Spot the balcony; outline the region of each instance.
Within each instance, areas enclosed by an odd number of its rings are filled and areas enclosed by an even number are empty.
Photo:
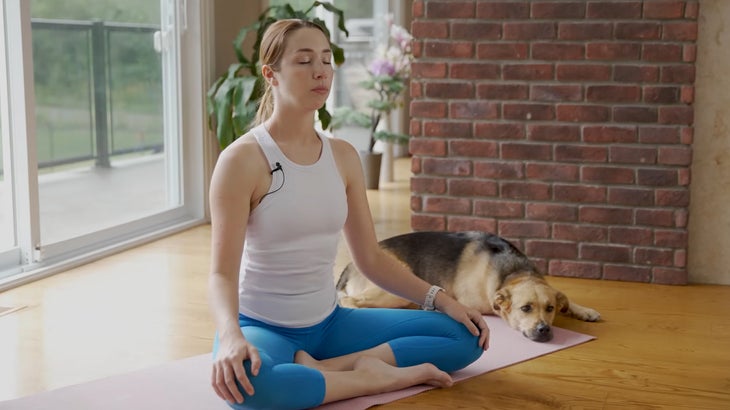
[[[38,189],[41,238],[43,243],[51,243],[120,224],[151,214],[167,207],[167,173],[163,139],[162,60],[155,46],[155,34],[160,28],[154,25],[118,23],[102,21],[84,21],[32,19],[35,102],[35,149],[38,162]],[[12,244],[12,220],[8,205],[0,208],[0,224],[4,231],[0,241],[0,250]],[[13,196],[9,181],[3,174],[3,158],[0,154],[0,198],[10,200]]]

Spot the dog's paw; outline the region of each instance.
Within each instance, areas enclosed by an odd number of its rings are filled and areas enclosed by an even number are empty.
[[[569,306],[567,312],[564,312],[565,315],[570,317],[589,322],[595,322],[601,320],[601,316],[599,312],[591,308],[585,307],[571,301]]]
[[[599,321],[601,317],[599,312],[591,308],[585,307],[571,301],[566,315],[581,320],[590,322],[594,322]]]
[[[589,308],[583,308],[581,312],[576,312],[576,317],[584,321],[593,322],[600,321],[601,317],[599,312],[593,309]]]

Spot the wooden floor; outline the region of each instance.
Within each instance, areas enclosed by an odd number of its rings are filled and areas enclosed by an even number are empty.
[[[558,326],[597,336],[597,340],[467,380],[449,389],[431,391],[381,407],[385,409],[536,409],[548,408],[613,409],[641,408],[730,409],[730,286],[667,286],[551,277],[551,282],[575,300],[602,312],[603,322],[585,323],[569,319],[558,319]],[[0,401],[146,367],[210,351],[214,329],[207,308],[206,285],[209,257],[209,227],[205,225],[0,294],[0,307],[20,309],[7,313],[0,308]],[[409,231],[408,161],[400,159],[395,181],[369,193],[379,237]],[[337,263],[338,270],[348,261],[347,251],[342,246]]]

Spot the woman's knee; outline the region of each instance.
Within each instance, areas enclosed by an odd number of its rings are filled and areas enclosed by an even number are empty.
[[[451,372],[462,369],[466,367],[481,357],[484,351],[479,345],[479,338],[466,331],[461,334],[454,342],[449,351],[446,355],[447,359],[443,361],[444,365],[440,366],[441,369],[448,372]]]
[[[443,371],[452,372],[464,368],[479,358],[483,352],[478,343],[478,336],[473,336],[465,326],[445,315],[435,315],[429,318],[427,327],[420,328],[423,333],[398,338],[390,341],[390,345],[393,350],[398,366],[408,366],[428,362],[433,364]]]
[[[465,364],[462,366],[465,367],[472,363],[480,358],[484,351],[479,344],[479,336],[475,336],[469,333],[468,337],[465,338],[463,346],[463,352]]]
[[[257,375],[251,375],[250,362],[243,362],[248,377],[254,389],[254,395],[249,395],[244,392],[241,385],[237,384],[244,397],[244,403],[228,404],[236,410],[251,409],[304,409],[318,406],[323,401],[325,392],[324,378],[319,371],[295,364],[289,363],[272,365],[262,358],[262,364]]]
[[[449,318],[449,326],[448,335],[450,339],[449,348],[444,352],[446,357],[441,363],[440,368],[445,371],[450,372],[462,369],[477,360],[482,355],[483,351],[479,344],[479,337],[472,334],[466,326]]]

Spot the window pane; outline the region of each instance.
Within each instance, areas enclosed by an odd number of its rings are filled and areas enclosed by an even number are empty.
[[[90,115],[91,109],[90,88],[91,62],[89,58],[88,30],[64,29],[62,25],[55,25],[49,22],[35,22],[32,26],[34,65],[34,82],[36,94],[36,105],[37,156],[41,170],[51,171],[54,163],[66,161],[90,160],[93,155],[93,123]]]
[[[41,242],[49,244],[119,225],[178,206],[177,202],[170,203],[167,198],[178,198],[167,193],[178,190],[168,185],[179,183],[178,176],[168,177],[163,133],[162,78],[161,57],[154,47],[154,35],[160,28],[160,4],[154,1],[78,0],[60,2],[53,0],[33,0],[31,9],[35,84]]]
[[[335,101],[335,106],[349,106],[362,111],[366,110],[365,102],[373,97],[359,84],[368,78],[367,65],[372,57],[373,48],[375,44],[374,31],[373,0],[367,0],[358,2],[335,1],[335,6],[342,7],[345,18],[345,25],[349,33],[348,37],[338,30],[337,42],[345,51],[346,62],[338,71],[335,78],[337,82]]]
[[[111,119],[111,139],[113,152],[124,153],[149,150],[160,151],[163,145],[162,108],[162,79],[160,70],[151,68],[161,66],[160,55],[151,48],[149,35],[141,35],[137,32],[131,32],[123,30],[114,30],[109,33],[109,52]]]
[[[346,37],[343,32],[336,30],[336,43],[344,49],[346,59],[345,64],[338,69],[334,79],[335,83],[333,99],[335,107],[347,106],[362,112],[368,112],[366,102],[374,97],[359,84],[368,79],[367,66],[372,57],[375,41],[374,30],[375,21],[374,14],[376,5],[373,0],[366,0],[355,2],[340,0],[335,0],[334,5],[343,10],[345,18],[345,25],[350,35]],[[334,132],[338,138],[344,139],[360,150],[368,150],[369,140],[369,132],[366,128],[354,125],[346,125]]]

